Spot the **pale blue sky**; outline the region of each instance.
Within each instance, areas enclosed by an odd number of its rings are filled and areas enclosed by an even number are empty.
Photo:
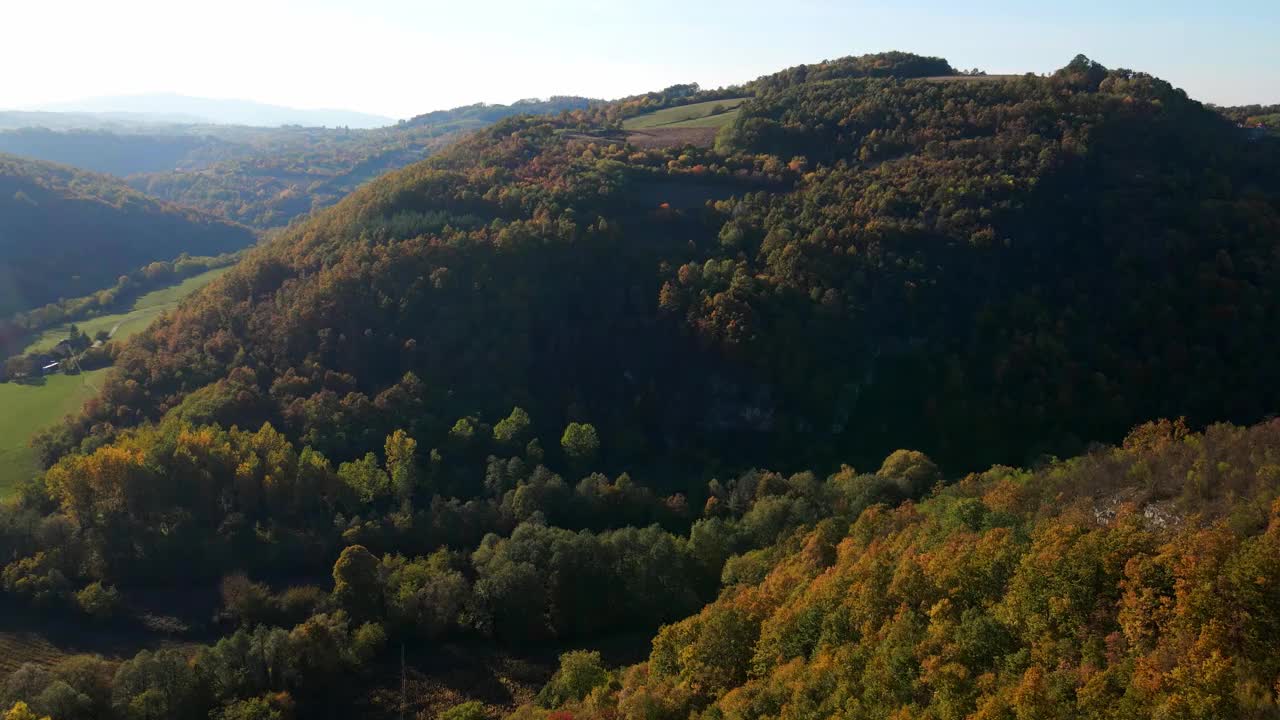
[[[0,107],[23,107],[95,96],[169,91],[212,97],[239,98],[302,107],[339,107],[400,117],[477,101],[508,102],[522,97],[564,94],[615,97],[694,80],[708,87],[743,81],[787,66],[840,56],[895,49],[945,56],[954,66],[998,72],[1051,72],[1080,51],[1107,65],[1145,70],[1173,82],[1198,99],[1225,104],[1280,103],[1280,0],[1125,0],[1040,3],[988,0],[964,4],[944,1],[682,0],[533,2],[525,0],[63,0],[52,1],[0,0],[0,24],[7,29],[0,50]]]

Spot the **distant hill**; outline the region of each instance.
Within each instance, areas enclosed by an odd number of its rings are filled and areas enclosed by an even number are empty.
[[[398,123],[400,127],[479,127],[516,114],[551,114],[571,110],[585,110],[598,101],[578,96],[554,96],[545,100],[535,98],[519,100],[509,105],[481,103],[444,110],[429,112]]]
[[[49,161],[120,176],[178,168],[194,168],[206,166],[220,156],[251,154],[252,148],[232,140],[200,132],[195,128],[154,126],[147,130],[116,131],[105,129],[68,129],[56,130],[43,127],[28,127],[0,132],[0,152]]]
[[[555,97],[548,100],[524,100],[508,105],[478,104],[425,114],[389,127],[370,130],[334,130],[286,128],[247,140],[253,148],[227,148],[227,158],[196,169],[142,174],[128,178],[133,187],[165,199],[214,212],[242,223],[263,229],[285,225],[293,219],[337,202],[362,184],[382,174],[422,160],[466,132],[482,128],[504,118],[522,114],[556,114],[567,111],[584,111],[593,101],[580,97]]]
[[[64,166],[0,155],[0,317],[63,298],[81,296],[115,284],[118,277],[152,261],[173,259],[182,254],[213,255],[247,247],[256,240],[252,231],[197,210],[182,208],[144,195],[117,179]]]
[[[385,128],[359,129],[291,126],[270,128],[235,125],[139,123],[133,118],[51,113],[0,113],[0,151],[127,177],[133,187],[158,197],[214,212],[239,222],[264,229],[287,224],[293,218],[334,203],[362,183],[382,173],[419,161],[461,134],[516,114],[554,114],[566,111],[584,111],[596,101],[581,97],[559,96],[544,100],[526,99],[508,105],[483,103],[427,113]]]
[[[34,110],[49,112],[67,112],[118,115],[138,121],[179,122],[183,121],[273,127],[283,125],[366,128],[381,127],[395,122],[394,118],[342,109],[299,109],[244,100],[203,98],[170,93],[155,93],[138,95],[101,97],[43,105]]]
[[[161,116],[131,113],[98,113],[0,110],[0,131],[30,128],[40,128],[52,130],[82,130],[145,131],[176,124],[182,125],[201,124],[200,118],[182,115],[174,116]]]

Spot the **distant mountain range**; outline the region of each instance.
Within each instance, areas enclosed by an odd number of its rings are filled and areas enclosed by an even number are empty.
[[[136,122],[229,124],[272,127],[283,125],[365,128],[383,127],[394,123],[395,118],[341,109],[300,109],[242,100],[202,98],[170,93],[155,93],[124,96],[108,96],[45,105],[29,109],[40,112],[70,112],[96,115],[105,120]]]

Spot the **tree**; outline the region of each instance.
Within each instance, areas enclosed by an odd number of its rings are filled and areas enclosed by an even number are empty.
[[[14,704],[12,708],[5,713],[3,720],[50,720],[50,717],[39,718],[28,706],[25,702],[19,701]]]
[[[438,720],[487,720],[487,714],[482,703],[475,701],[469,701],[454,706],[443,712],[438,716]]]
[[[570,461],[579,470],[585,469],[595,457],[600,447],[600,442],[595,428],[591,424],[574,422],[566,427],[561,439],[561,445]]]
[[[382,590],[379,578],[379,562],[362,544],[345,547],[333,568],[332,573],[335,585],[333,592],[334,600],[355,618],[364,619],[376,617],[382,605]]]
[[[278,707],[273,704],[272,699],[266,696],[260,696],[234,702],[225,707],[216,716],[217,720],[285,720],[288,716]]]
[[[355,492],[362,503],[371,503],[391,495],[392,487],[390,478],[379,466],[377,458],[373,453],[367,453],[361,460],[343,463],[339,466],[338,477]]]
[[[241,572],[225,577],[220,584],[220,592],[225,612],[242,625],[249,626],[269,621],[274,611],[270,588],[263,583],[254,583]]]
[[[12,379],[22,378],[31,375],[37,368],[37,364],[34,358],[24,355],[20,355],[9,358],[6,362],[4,368],[5,376]]]
[[[517,406],[513,408],[508,417],[498,422],[493,429],[494,438],[500,443],[511,448],[517,448],[524,443],[531,425],[531,419],[525,410]]]
[[[941,473],[937,466],[922,452],[911,450],[900,449],[893,452],[885,459],[877,475],[894,481],[906,496],[917,497],[926,492],[942,479]]]
[[[121,603],[120,594],[114,587],[95,581],[76,593],[76,603],[79,608],[88,615],[98,620],[107,620],[114,616],[119,609]]]
[[[143,651],[132,659],[121,664],[115,675],[113,683],[113,704],[120,714],[139,720],[160,720],[176,717],[192,717],[205,712],[199,682],[183,650],[166,649],[153,652]]]
[[[384,649],[387,641],[387,635],[381,624],[376,623],[365,623],[355,630],[352,634],[350,645],[351,656],[357,668],[363,668]]]
[[[578,651],[571,651],[560,656],[560,667],[538,696],[538,702],[546,707],[558,707],[568,702],[582,700],[595,688],[605,685],[611,677],[601,662],[600,652]]]
[[[60,720],[87,720],[93,717],[93,702],[90,697],[79,691],[63,680],[55,680],[37,696],[33,700],[33,704],[42,712]]]
[[[404,431],[398,429],[388,437],[385,444],[386,470],[389,477],[392,490],[400,501],[405,502],[412,499],[417,481],[416,470],[416,454],[417,442]]]

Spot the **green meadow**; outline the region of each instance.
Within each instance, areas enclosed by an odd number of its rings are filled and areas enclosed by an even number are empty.
[[[630,118],[624,121],[623,128],[630,130],[652,129],[670,127],[716,127],[731,122],[737,113],[737,109],[748,97],[711,101],[664,109]],[[718,106],[723,112],[713,113]]]
[[[96,393],[109,367],[74,375],[55,374],[27,383],[0,383],[0,498],[10,494],[20,481],[39,471],[35,453],[28,445],[31,436],[39,430],[54,424],[67,415],[76,413]],[[93,318],[75,323],[82,331],[92,336],[99,331],[114,332],[113,339],[119,342],[144,329],[163,313],[173,308],[183,299],[228,271],[228,266],[190,277],[178,284],[141,295],[127,311]],[[69,324],[43,332],[29,345],[25,352],[48,350],[67,335]]]

